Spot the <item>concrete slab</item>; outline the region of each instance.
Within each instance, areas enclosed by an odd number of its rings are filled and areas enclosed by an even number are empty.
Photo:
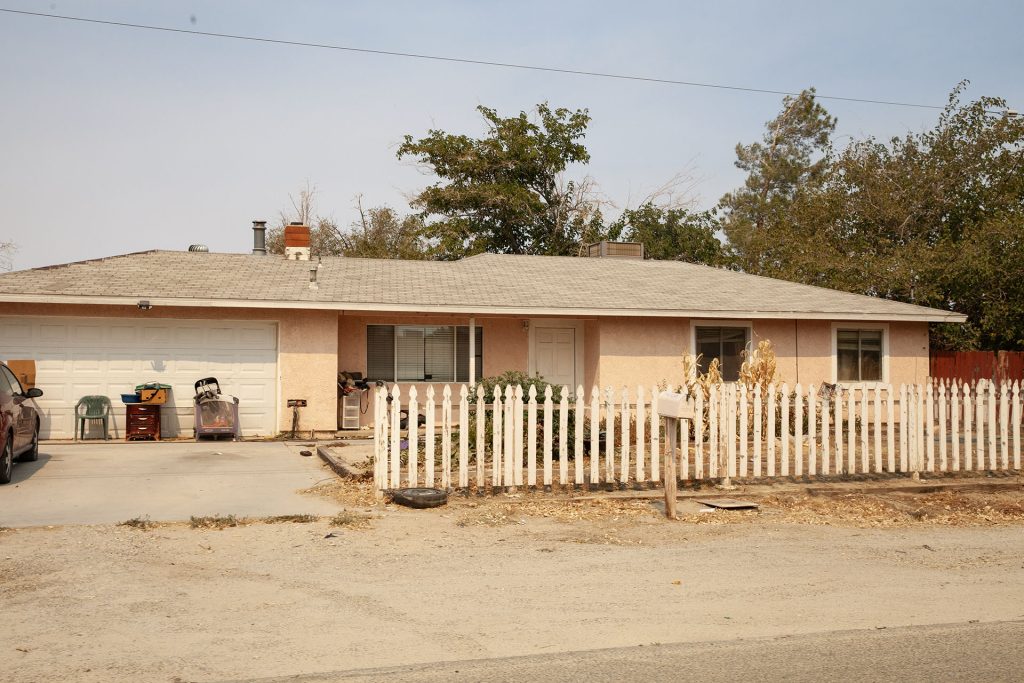
[[[289,514],[332,514],[341,508],[332,501],[296,492],[333,475],[322,468],[320,458],[299,456],[302,446],[272,442],[221,442],[42,444],[39,462],[15,464],[13,482],[0,487],[0,526],[16,527],[48,525],[117,523],[141,515],[155,521],[183,521],[194,515],[232,514],[252,517]]]

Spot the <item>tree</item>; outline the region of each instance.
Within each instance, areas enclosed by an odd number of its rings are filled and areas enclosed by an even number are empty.
[[[0,240],[0,270],[8,271],[12,269],[13,265],[12,258],[17,249],[17,245],[12,241]]]
[[[719,204],[725,212],[723,230],[737,254],[739,263],[746,272],[783,277],[787,275],[788,255],[779,250],[792,246],[792,207],[801,193],[812,190],[820,181],[828,167],[831,134],[837,121],[815,100],[815,90],[811,88],[797,95],[784,97],[782,113],[767,124],[762,141],[736,147],[736,166],[749,174],[743,187],[724,196]]]
[[[289,195],[293,208],[280,213],[278,225],[268,230],[267,241],[268,252],[276,254],[284,254],[284,227],[292,222],[297,221],[310,227],[310,251],[313,256],[342,256],[372,258],[407,259],[425,259],[431,257],[431,247],[423,235],[424,230],[422,220],[416,216],[401,217],[391,208],[384,206],[364,209],[361,196],[356,201],[359,217],[347,230],[341,230],[335,221],[318,215],[315,206],[316,188],[308,184],[296,197]]]
[[[1000,114],[1007,105],[1001,98],[984,97],[965,105],[959,100],[966,83],[958,85],[933,129],[881,141],[871,137],[852,141],[838,153],[819,147],[821,158],[801,166],[809,170],[795,177],[777,203],[733,202],[732,207],[769,207],[773,210],[727,217],[726,231],[738,252],[744,269],[807,283],[964,313],[969,317],[966,325],[933,325],[931,342],[938,348],[1024,349],[1024,193],[1024,120]],[[751,200],[750,187],[757,187],[763,165],[755,166],[745,187],[727,198]],[[745,228],[757,224],[747,216],[768,216],[761,234],[770,236],[770,242],[757,242]],[[826,116],[811,117],[822,124]]]
[[[666,260],[678,260],[713,266],[727,266],[733,261],[731,255],[716,235],[720,225],[713,210],[695,213],[686,209],[658,207],[650,201],[635,209],[627,209],[609,229],[610,238],[643,243],[647,258]]]
[[[419,140],[407,135],[397,151],[398,159],[414,158],[435,174],[439,181],[420,192],[411,203],[427,221],[427,236],[436,241],[437,256],[449,260],[481,252],[518,254],[579,255],[585,243],[597,240],[603,233],[603,221],[592,179],[569,180],[566,169],[575,164],[586,164],[591,157],[582,142],[591,117],[586,110],[552,109],[546,102],[537,106],[535,120],[525,112],[504,119],[493,108],[477,107],[487,126],[486,136],[479,138],[433,130]]]

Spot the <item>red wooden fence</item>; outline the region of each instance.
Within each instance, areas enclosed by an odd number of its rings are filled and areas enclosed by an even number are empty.
[[[979,379],[991,380],[996,382],[1011,381],[1024,381],[1024,352],[1001,351],[997,352],[987,351],[940,351],[932,350],[930,356],[930,374],[933,379],[954,379],[973,383]]]

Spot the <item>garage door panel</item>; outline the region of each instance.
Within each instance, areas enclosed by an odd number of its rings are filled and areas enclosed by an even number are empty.
[[[241,398],[240,419],[244,435],[266,435],[276,432],[277,326],[273,323],[202,321],[131,322],[83,318],[0,318],[0,358],[36,359],[38,385],[45,393],[37,402],[43,416],[43,438],[72,438],[74,431],[74,405],[83,395],[104,395],[110,397],[114,410],[110,436],[124,439],[125,410],[119,394],[133,391],[135,385],[153,380],[173,386],[169,403],[161,408],[163,433],[168,436],[192,435],[194,381],[212,375],[219,379],[224,392]]]

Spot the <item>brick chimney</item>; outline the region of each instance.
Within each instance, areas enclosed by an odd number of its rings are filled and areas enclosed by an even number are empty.
[[[285,257],[290,260],[309,260],[310,256],[310,228],[300,222],[293,222],[285,228],[284,238],[285,240]]]

